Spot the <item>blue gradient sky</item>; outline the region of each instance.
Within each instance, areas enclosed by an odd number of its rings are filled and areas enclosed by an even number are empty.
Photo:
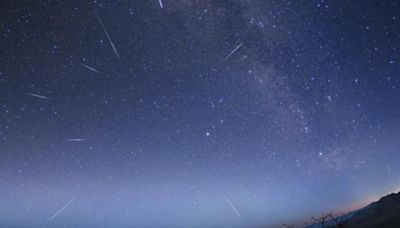
[[[0,226],[11,227],[255,227],[303,221],[324,211],[345,211],[391,191],[399,191],[400,130],[400,32],[399,3],[395,1],[247,1],[189,0],[163,1],[163,7],[156,1],[122,1],[6,1],[0,15]]]

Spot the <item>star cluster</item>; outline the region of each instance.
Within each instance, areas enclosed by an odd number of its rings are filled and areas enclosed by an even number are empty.
[[[298,221],[323,211],[343,210],[374,195],[389,191],[399,186],[400,136],[400,4],[394,0],[372,1],[339,1],[319,0],[305,1],[219,0],[77,1],[6,1],[1,10],[0,31],[0,206],[0,226],[138,227],[242,227],[280,224],[285,221]]]

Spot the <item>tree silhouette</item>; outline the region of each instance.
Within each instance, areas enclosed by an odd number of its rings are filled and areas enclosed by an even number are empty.
[[[311,219],[315,221],[317,223],[321,225],[321,227],[324,227],[325,223],[327,220],[327,218],[331,216],[332,212],[328,213],[322,213],[322,215],[318,218],[314,218],[316,217],[311,216]]]

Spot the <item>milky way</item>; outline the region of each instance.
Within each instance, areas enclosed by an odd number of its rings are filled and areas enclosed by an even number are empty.
[[[277,224],[302,222],[313,216],[330,211],[344,212],[375,197],[399,189],[400,135],[400,4],[396,0],[368,1],[345,1],[189,0],[37,1],[5,1],[1,7],[0,40],[0,227],[221,227],[273,226]]]

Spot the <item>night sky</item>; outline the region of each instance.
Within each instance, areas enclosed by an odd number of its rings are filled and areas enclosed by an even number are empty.
[[[363,205],[387,192],[398,191],[400,186],[400,2],[396,0],[301,0],[283,1],[261,0],[175,0],[43,1],[7,0],[1,3],[0,17],[0,226],[11,227],[233,227],[270,226],[283,223],[301,221],[325,211],[342,212]]]

